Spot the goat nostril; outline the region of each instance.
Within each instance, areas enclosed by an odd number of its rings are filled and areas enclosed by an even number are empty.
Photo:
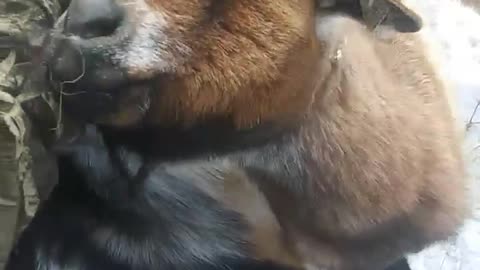
[[[79,36],[83,38],[92,38],[112,35],[121,24],[124,17],[124,10],[113,0],[73,0],[68,9],[65,24],[65,32]]]
[[[72,23],[71,19],[67,17],[66,26],[67,24],[66,31],[67,33],[74,34],[87,39],[98,37],[107,36],[112,35],[121,23],[121,20],[117,20],[112,18],[97,18],[93,20],[80,23]]]

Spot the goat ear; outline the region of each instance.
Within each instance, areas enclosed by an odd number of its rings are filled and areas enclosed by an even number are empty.
[[[363,17],[368,27],[374,28],[380,25],[386,25],[391,26],[399,32],[418,32],[422,27],[422,19],[415,11],[408,7],[405,0],[359,0]]]

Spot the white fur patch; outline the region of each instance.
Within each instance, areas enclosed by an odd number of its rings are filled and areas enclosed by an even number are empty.
[[[322,41],[327,41],[331,42],[331,39],[338,35],[338,29],[342,27],[348,17],[346,15],[336,14],[325,14],[320,12],[316,17],[316,25],[315,29],[317,38]]]
[[[168,15],[160,10],[154,10],[143,0],[133,1],[126,4],[130,14],[135,17],[132,23],[135,23],[135,31],[130,42],[125,50],[125,55],[117,55],[116,57],[119,62],[124,64],[129,70],[134,70],[142,72],[164,72],[174,69],[181,60],[175,58],[179,55],[188,55],[189,48],[174,38],[165,34],[166,30],[170,27]]]
[[[61,265],[56,259],[55,256],[51,256],[52,254],[47,255],[46,253],[45,255],[45,250],[41,248],[40,248],[35,251],[37,252],[36,253],[35,257],[36,268],[31,270],[81,270],[85,267],[82,267],[81,260],[70,260]]]

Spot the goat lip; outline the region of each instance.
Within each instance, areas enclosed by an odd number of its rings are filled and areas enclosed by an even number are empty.
[[[75,68],[64,67],[57,62],[48,66],[49,78],[52,83],[58,86],[57,89],[65,93],[70,94],[74,92],[101,92],[106,93],[115,92],[119,89],[126,88],[124,87],[130,83],[128,79],[123,71],[113,67],[103,67],[91,70],[84,70]],[[55,60],[59,62],[64,60]]]
[[[135,106],[138,100],[128,98],[136,93],[146,93],[144,89],[149,89],[150,79],[142,80],[132,78],[127,71],[109,57],[108,47],[97,47],[90,41],[62,35],[52,34],[47,42],[43,55],[43,61],[47,70],[46,75],[50,85],[49,91],[53,91],[58,102],[62,101],[62,109],[69,117],[76,121],[90,123],[96,122],[103,117],[123,111],[127,106]]]
[[[57,39],[52,41],[53,44],[46,62],[49,73],[49,79],[54,83],[62,84],[66,88],[62,90],[74,89],[88,92],[91,91],[99,91],[103,92],[114,91],[129,83],[129,79],[126,70],[111,62],[107,57],[98,54],[82,47],[68,39]]]

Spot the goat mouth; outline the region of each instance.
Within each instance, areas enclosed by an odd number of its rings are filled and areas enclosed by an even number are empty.
[[[46,69],[46,75],[50,91],[53,91],[62,109],[71,118],[85,122],[93,123],[106,116],[129,110],[133,107],[138,107],[140,112],[145,114],[149,91],[148,82],[129,79],[128,71],[110,59],[105,52],[85,45],[91,45],[84,41],[62,35],[52,36],[44,44],[44,65]]]
[[[63,37],[53,37],[46,45],[46,63],[49,72],[50,80],[63,84],[63,85],[76,86],[86,88],[82,91],[100,91],[108,89],[115,89],[129,82],[126,70],[121,68],[102,52],[93,49],[85,48],[76,43],[74,39]]]

